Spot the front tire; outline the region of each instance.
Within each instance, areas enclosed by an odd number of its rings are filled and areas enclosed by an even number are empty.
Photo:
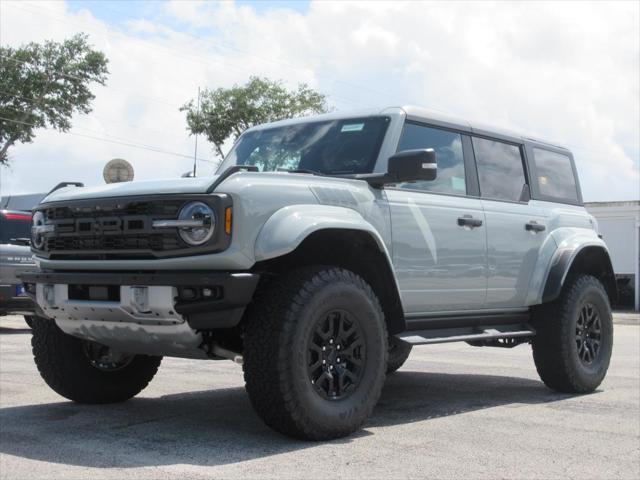
[[[547,305],[540,306],[534,313],[534,324],[538,332],[532,342],[533,357],[540,377],[548,387],[557,391],[569,393],[586,393],[594,391],[605,377],[611,357],[613,341],[613,324],[611,310],[606,292],[597,278],[589,275],[574,275],[568,277],[559,298]]]
[[[32,347],[35,363],[43,379],[55,392],[68,399],[79,403],[100,404],[122,402],[136,395],[146,387],[158,370],[162,357],[139,355],[122,355],[106,346],[74,337],[65,333],[52,320],[37,318],[33,323]]]
[[[362,278],[347,270],[331,267],[308,267],[287,274],[274,281],[260,292],[249,312],[244,339],[244,372],[247,392],[256,411],[268,426],[281,433],[297,438],[312,440],[324,440],[346,436],[359,428],[369,416],[378,400],[384,382],[387,359],[387,335],[383,312],[373,290]]]

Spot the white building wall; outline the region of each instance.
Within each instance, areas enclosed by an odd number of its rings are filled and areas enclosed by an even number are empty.
[[[597,219],[599,231],[607,245],[609,249],[614,270],[617,275],[633,275],[635,284],[635,309],[640,311],[640,201],[631,201],[629,202],[602,202],[586,203],[585,207]]]

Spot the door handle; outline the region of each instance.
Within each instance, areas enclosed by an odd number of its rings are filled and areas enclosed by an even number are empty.
[[[525,224],[525,228],[527,231],[531,231],[536,233],[544,231],[546,229],[546,225],[540,224],[535,221],[531,221]]]
[[[459,226],[467,226],[472,228],[479,227],[483,224],[482,220],[474,218],[470,215],[462,215],[464,216],[457,218],[457,222]]]

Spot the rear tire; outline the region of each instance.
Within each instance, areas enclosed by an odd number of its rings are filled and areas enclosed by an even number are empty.
[[[352,272],[340,268],[315,266],[303,268],[282,276],[261,290],[249,310],[244,339],[244,373],[248,395],[256,411],[268,426],[281,433],[297,438],[312,440],[324,440],[346,436],[359,428],[369,416],[378,400],[384,382],[387,357],[387,335],[383,312],[373,291],[363,279]]]
[[[79,403],[100,404],[122,402],[136,395],[145,388],[158,370],[162,357],[139,355],[116,355],[114,351],[103,345],[83,340],[64,333],[53,320],[37,318],[33,324],[32,347],[35,363],[43,379],[55,392],[68,399]]]
[[[391,374],[401,368],[408,358],[412,350],[413,345],[410,344],[393,336],[389,338],[389,348],[387,365],[387,369],[386,371],[387,375]]]
[[[611,310],[606,292],[597,278],[589,275],[574,275],[568,277],[559,298],[547,305],[542,305],[535,310],[533,319],[537,332],[532,342],[533,355],[537,370],[543,382],[550,388],[561,392],[574,393],[586,393],[594,391],[605,377],[611,357],[613,341],[613,324]]]

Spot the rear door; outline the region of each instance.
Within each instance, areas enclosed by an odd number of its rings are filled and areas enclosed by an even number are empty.
[[[546,210],[530,201],[528,177],[524,160],[524,149],[522,145],[489,138],[473,137],[472,142],[477,168],[481,200],[486,220],[488,275],[485,308],[507,308],[524,306],[530,280],[542,243],[548,234]]]
[[[477,195],[477,180],[472,162],[471,139],[464,133],[411,122],[406,122],[397,151],[421,148],[433,148],[436,152],[438,167],[438,178],[434,181],[408,182],[385,188],[390,207],[392,230],[393,260],[406,313],[415,315],[432,312],[470,310],[482,307],[486,292],[486,240],[484,216],[481,202]]]

